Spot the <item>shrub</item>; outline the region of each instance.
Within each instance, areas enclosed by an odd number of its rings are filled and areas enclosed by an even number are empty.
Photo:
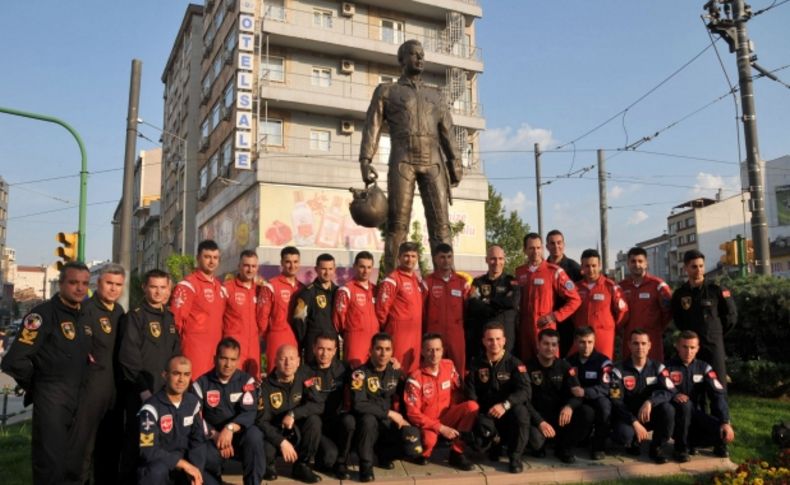
[[[732,387],[741,391],[767,397],[778,397],[790,393],[790,364],[765,360],[744,360],[734,357],[727,360],[727,368],[728,374],[732,381]]]

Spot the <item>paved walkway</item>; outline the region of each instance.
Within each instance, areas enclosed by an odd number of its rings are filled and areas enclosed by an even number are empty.
[[[25,408],[23,405],[23,397],[14,395],[12,391],[8,396],[6,413],[12,415],[8,420],[7,424],[13,424],[22,421],[31,419],[32,415],[32,406]],[[13,391],[16,384],[11,377],[4,373],[0,372],[0,416],[3,412],[3,404],[5,396],[2,394],[7,390]]]

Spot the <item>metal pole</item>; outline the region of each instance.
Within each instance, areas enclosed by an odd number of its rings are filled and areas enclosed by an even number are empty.
[[[85,259],[86,223],[87,179],[88,175],[87,162],[87,153],[82,139],[78,132],[66,122],[57,118],[51,116],[7,108],[0,107],[0,112],[58,124],[65,128],[76,140],[80,150],[81,156],[80,185],[79,197],[78,244],[78,260],[84,263]]]
[[[750,16],[746,12],[743,0],[733,0],[733,18],[735,22],[737,35],[737,48],[736,52],[743,116],[744,134],[746,149],[746,158],[752,215],[751,220],[752,236],[755,252],[755,271],[759,274],[771,275],[767,218],[765,211],[765,201],[763,177],[758,143],[755,102],[751,74],[751,46],[746,27],[746,22]]]
[[[606,182],[605,163],[604,152],[601,148],[597,150],[598,172],[599,198],[600,228],[601,238],[601,260],[603,274],[606,274],[608,266],[608,238],[607,205]]]
[[[541,162],[540,164],[541,153],[539,143],[534,143],[535,164],[536,182],[537,215],[538,227],[538,234],[543,238],[542,192],[541,171]]]
[[[126,270],[126,281],[130,281],[129,275],[131,271],[132,216],[133,206],[134,178],[138,115],[142,61],[133,58],[132,64],[128,105],[123,184],[121,217],[120,226],[120,263]],[[129,293],[129,285],[124,285],[121,304],[128,309]]]

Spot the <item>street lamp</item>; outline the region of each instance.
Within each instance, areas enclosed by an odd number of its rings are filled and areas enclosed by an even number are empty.
[[[176,134],[157,126],[145,121],[141,118],[137,118],[137,122],[148,126],[156,130],[181,142],[183,149],[183,160],[184,164],[182,186],[182,216],[181,239],[181,255],[185,255],[186,237],[186,201],[187,167],[187,140]]]

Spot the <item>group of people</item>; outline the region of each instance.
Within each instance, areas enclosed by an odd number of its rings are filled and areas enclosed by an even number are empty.
[[[314,282],[299,282],[300,250],[291,246],[281,249],[281,274],[264,282],[255,251],[242,251],[236,274],[222,283],[215,275],[221,257],[217,243],[208,239],[198,245],[195,271],[172,287],[168,273],[152,269],[142,277],[143,303],[126,314],[118,303],[124,284],[124,268],[113,264],[102,268],[95,293],[87,298],[89,271],[82,263],[66,263],[60,275],[58,294],[28,313],[1,367],[25,390],[25,402],[33,404],[33,474],[35,483],[171,483],[175,481],[220,483],[224,459],[241,460],[245,485],[277,479],[276,456],[292,464],[292,477],[310,484],[321,480],[315,469],[347,480],[349,453],[358,452],[360,482],[374,481],[373,464],[388,470],[401,456],[426,465],[440,438],[450,443],[449,464],[464,471],[474,468],[464,449],[471,445],[498,461],[506,452],[510,472],[521,473],[525,451],[542,458],[550,441],[557,458],[566,463],[575,462],[574,447],[587,440],[593,460],[605,457],[609,437],[636,455],[652,429],[649,454],[659,464],[667,461],[662,445],[674,438],[673,459],[683,462],[701,446],[711,446],[722,457],[734,436],[727,409],[723,335],[737,317],[730,293],[704,279],[704,255],[692,250],[684,258],[688,281],[673,294],[667,284],[648,273],[646,251],[635,247],[628,252],[629,276],[618,284],[603,275],[598,251],[584,250],[580,265],[564,255],[564,236],[556,229],[547,235],[548,260],[539,234],[528,234],[523,241],[526,261],[513,275],[504,274],[505,252],[492,245],[486,255],[487,272],[471,281],[455,271],[452,246],[442,243],[433,248],[434,273],[419,277],[417,244],[406,242],[398,247],[397,268],[377,284],[373,282],[374,255],[363,250],[354,257],[353,278],[340,288],[335,282],[335,259],[328,253],[317,257]],[[664,364],[663,337],[670,319],[681,332],[674,345],[678,355]],[[621,363],[614,365],[616,333],[622,335]]]

